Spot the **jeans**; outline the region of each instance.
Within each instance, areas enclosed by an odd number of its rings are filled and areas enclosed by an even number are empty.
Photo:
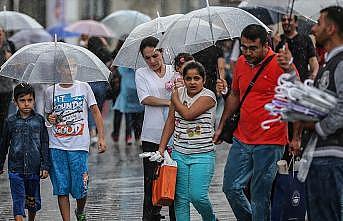
[[[306,181],[306,203],[307,207],[308,217],[310,221],[342,221],[343,219],[343,158],[327,157],[321,157],[319,158],[314,158],[311,165]]]
[[[149,161],[149,158],[144,158],[143,160],[144,174],[144,193],[143,214],[143,221],[160,221],[161,217],[160,212],[162,207],[158,206],[153,206],[152,201],[152,184],[155,172],[157,168],[158,164],[157,162],[153,162]],[[159,147],[159,145],[154,143],[143,141],[142,144],[143,152],[150,152],[157,151]],[[170,220],[173,221],[175,220],[174,210],[173,206],[169,206],[169,212]]]
[[[270,221],[270,201],[272,185],[276,175],[277,170],[277,166],[276,162],[281,159],[284,152],[284,147],[280,145],[251,145],[245,144],[234,138],[224,171],[223,190],[230,205],[238,221]],[[251,193],[251,204],[247,199],[243,191],[243,190],[251,179],[250,191]]]
[[[34,213],[41,209],[40,185],[40,179],[39,175],[35,174],[29,174],[13,173],[9,173],[10,186],[13,204],[13,213],[14,217],[18,215],[25,216],[25,207],[30,212]]]
[[[215,217],[209,197],[209,188],[214,174],[215,166],[215,152],[213,151],[207,153],[193,154],[185,155],[174,150],[172,153],[173,160],[177,161],[178,168],[177,169],[177,175],[175,199],[174,203],[175,207],[176,221],[190,221],[190,203],[192,203],[195,208],[199,213],[204,221],[215,221]]]
[[[89,84],[94,94],[97,104],[98,107],[101,113],[105,100],[106,100],[106,96],[107,82],[99,81],[101,82],[90,82]],[[88,121],[89,127],[90,129],[94,129],[96,128],[96,124],[91,111],[89,109],[88,114]]]

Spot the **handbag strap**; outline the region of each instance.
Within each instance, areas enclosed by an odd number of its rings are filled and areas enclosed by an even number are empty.
[[[249,85],[243,97],[242,98],[241,102],[240,102],[238,110],[240,110],[241,107],[244,101],[248,94],[251,90],[255,83],[258,77],[262,72],[265,66],[272,60],[275,55],[274,53],[273,55],[269,56],[261,65],[257,72],[256,73],[254,77],[249,84]]]

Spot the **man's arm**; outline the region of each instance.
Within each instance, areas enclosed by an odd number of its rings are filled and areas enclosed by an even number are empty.
[[[310,79],[314,80],[315,79],[319,69],[319,64],[317,58],[318,57],[312,57],[309,59],[310,73]]]
[[[219,142],[219,137],[224,127],[226,120],[239,108],[240,102],[240,95],[238,90],[231,90],[231,92],[229,96],[227,98],[225,104],[223,113],[220,120],[219,125],[214,135],[213,141],[215,143]]]
[[[95,104],[90,107],[93,117],[95,121],[98,133],[98,149],[100,153],[105,152],[106,150],[106,146],[104,129],[104,125],[100,110],[96,104]]]

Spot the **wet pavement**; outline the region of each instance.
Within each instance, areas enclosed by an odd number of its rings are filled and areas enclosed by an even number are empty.
[[[107,134],[108,151],[103,154],[98,154],[95,149],[91,148],[89,160],[89,172],[90,176],[89,193],[86,208],[88,220],[125,220],[131,221],[141,220],[142,211],[143,189],[143,173],[142,160],[138,159],[138,154],[141,153],[141,148],[136,145],[126,146],[124,143],[114,144],[110,138],[111,126],[111,120],[109,119],[104,123],[108,129]],[[222,221],[232,221],[236,220],[221,190],[222,184],[223,169],[225,164],[228,151],[227,145],[221,145],[217,147],[217,153],[216,173],[210,189],[210,197],[217,217]],[[41,182],[42,209],[37,215],[37,220],[45,221],[50,220],[56,221],[61,219],[58,208],[56,197],[52,196],[52,188],[49,178]],[[0,177],[0,221],[14,220],[12,217],[12,209],[9,183],[6,174]],[[191,221],[199,221],[202,219],[193,207],[191,213]],[[166,220],[169,220],[167,207],[162,208],[162,215],[166,215]],[[71,199],[71,211],[75,210],[75,201]],[[71,220],[76,220],[73,215]]]

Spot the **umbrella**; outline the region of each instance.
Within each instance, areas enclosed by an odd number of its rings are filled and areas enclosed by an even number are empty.
[[[274,11],[272,11],[262,7],[238,7],[248,12],[253,15],[261,21],[266,25],[272,25],[278,23],[279,21],[280,14]]]
[[[66,31],[83,34],[86,34],[92,36],[112,37],[113,35],[112,31],[108,29],[105,25],[99,22],[92,20],[79,20],[79,21],[72,23],[74,24],[68,25],[65,29]]]
[[[37,83],[48,83],[52,84],[59,83],[70,83],[76,80],[86,82],[103,81],[107,81],[110,71],[103,62],[88,50],[82,47],[60,42],[45,42],[25,46],[19,50],[14,54],[1,66],[0,75],[18,80],[22,82]]]
[[[123,45],[119,51],[113,62],[113,65],[118,66],[133,68],[134,69],[145,66],[145,62],[142,57],[140,53],[139,48],[141,40],[149,36],[153,36],[159,39],[161,38],[163,34],[168,28],[171,25],[179,18],[183,16],[182,14],[175,14],[170,16],[162,17],[158,17],[155,19],[137,26],[130,34],[126,39]]]
[[[266,30],[270,31],[268,27],[251,14],[239,8],[230,7],[208,6],[208,7],[193,11],[178,19],[167,31],[162,38],[158,45],[158,47],[166,49],[166,53],[170,54],[171,56],[175,56],[179,53],[184,52],[195,53],[213,45],[216,41],[231,38],[240,37],[242,31],[248,24],[261,24]]]
[[[312,1],[306,0],[295,0],[294,3],[294,11],[295,13],[303,16],[313,21],[317,21],[319,17],[319,13],[321,9],[326,8],[326,7],[336,5],[343,6],[343,0],[310,0]]]
[[[81,35],[78,33],[70,32],[63,29],[65,29],[67,25],[65,23],[62,23],[55,25],[47,28],[48,33],[52,36],[55,36],[56,33],[58,39],[63,39],[71,37],[77,37]]]
[[[18,49],[26,45],[35,43],[46,42],[50,42],[52,39],[51,35],[49,33],[42,29],[33,29],[29,30],[22,30],[16,33],[8,39],[13,42],[17,49]]]
[[[29,16],[25,14],[14,11],[5,11],[5,10],[0,12],[0,24],[4,29],[5,31],[9,31],[25,29],[43,29],[43,28],[36,20]]]
[[[137,26],[143,23],[150,21],[151,19],[150,17],[140,12],[132,10],[119,10],[105,17],[101,22],[111,29],[114,34],[115,37],[122,40],[122,36],[130,34],[131,31]]]

